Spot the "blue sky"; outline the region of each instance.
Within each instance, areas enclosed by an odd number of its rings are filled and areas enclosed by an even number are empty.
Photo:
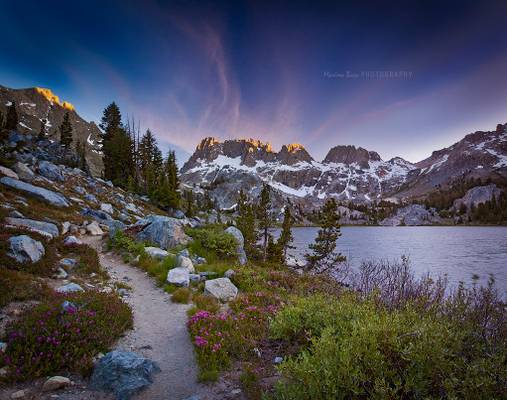
[[[452,144],[471,131],[493,129],[497,123],[507,122],[507,31],[505,27],[506,1],[367,1],[346,3],[332,2],[276,2],[138,1],[64,2],[50,1],[1,2],[0,24],[4,33],[0,46],[0,84],[12,87],[48,86],[64,100],[70,101],[85,119],[98,121],[105,105],[115,100],[125,116],[134,116],[145,129],[150,127],[162,144],[171,143],[191,153],[203,136],[215,136],[221,139],[251,137],[271,142],[276,149],[285,143],[302,142],[316,159],[323,159],[329,147],[340,144],[355,144],[380,153],[383,158],[401,156],[411,161],[418,161],[430,155],[431,151]]]

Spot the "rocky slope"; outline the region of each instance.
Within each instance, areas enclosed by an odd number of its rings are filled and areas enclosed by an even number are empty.
[[[415,164],[398,157],[385,161],[376,152],[352,146],[337,146],[332,148],[321,162],[314,160],[301,144],[284,145],[279,152],[274,152],[270,145],[253,139],[228,140],[221,142],[214,138],[203,139],[192,156],[183,167],[181,180],[185,185],[196,188],[209,189],[222,208],[229,208],[235,205],[238,191],[242,189],[253,197],[258,195],[263,182],[267,183],[275,190],[275,197],[280,205],[286,197],[305,207],[314,208],[331,196],[339,200],[367,204],[381,199],[397,202],[423,197],[430,191],[443,186],[459,178],[496,178],[507,179],[507,126],[500,123],[495,131],[472,133],[451,147],[433,152],[431,157]]]
[[[100,140],[100,129],[92,122],[87,122],[78,115],[72,104],[61,100],[49,89],[39,88],[11,89],[0,85],[0,111],[5,114],[9,105],[15,101],[19,119],[18,130],[20,134],[37,136],[40,131],[42,121],[46,120],[46,133],[48,140],[59,141],[59,128],[66,112],[70,112],[70,118],[73,128],[73,145],[75,146],[78,140],[85,145],[85,156],[90,173],[94,176],[100,176],[103,168]]]

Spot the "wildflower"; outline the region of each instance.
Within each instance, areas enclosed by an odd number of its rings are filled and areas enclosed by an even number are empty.
[[[201,336],[196,336],[195,339],[195,345],[198,347],[203,347],[207,345],[208,343],[208,341],[204,338]]]

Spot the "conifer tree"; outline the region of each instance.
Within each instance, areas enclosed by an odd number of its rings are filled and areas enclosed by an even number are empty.
[[[237,228],[242,232],[244,239],[244,247],[245,251],[249,257],[256,257],[256,247],[258,236],[256,226],[256,219],[253,205],[249,201],[247,197],[242,190],[240,190],[237,204],[238,214],[236,221]]]
[[[38,140],[44,140],[46,136],[46,128],[47,120],[42,118],[40,128],[38,135]]]
[[[15,103],[16,102],[12,101],[8,108],[5,123],[5,129],[8,130],[16,130],[19,121]]]
[[[290,245],[293,241],[292,228],[293,222],[293,218],[291,214],[290,206],[286,204],[284,212],[284,217],[282,225],[282,228],[277,244],[280,249],[282,261],[285,263],[287,255],[287,250],[295,247]]]
[[[118,106],[113,102],[104,109],[102,118],[99,126],[102,130],[101,140],[102,146],[104,169],[104,178],[112,181],[116,180],[114,164],[117,162],[114,159],[115,154],[117,154],[117,150],[113,141],[116,134],[118,134],[122,127],[121,114]],[[117,144],[123,140],[116,138]]]
[[[332,198],[327,200],[319,214],[320,229],[314,243],[309,245],[309,249],[313,251],[304,255],[308,263],[307,268],[315,270],[319,272],[325,272],[335,267],[339,263],[345,261],[345,257],[335,251],[337,239],[341,236],[339,221],[340,217],[337,211],[337,205],[335,199]]]
[[[179,186],[178,169],[175,155],[174,151],[169,151],[165,163],[165,173],[167,180],[168,190],[170,194],[170,198],[168,200],[168,206],[172,208],[178,208],[180,201]]]
[[[4,129],[5,127],[5,117],[4,113],[0,110],[0,131]]]
[[[194,205],[193,192],[190,190],[185,192],[185,213],[187,217],[192,217],[194,214]]]
[[[60,130],[60,142],[62,146],[68,149],[71,146],[72,142],[72,136],[73,130],[72,125],[70,120],[70,116],[69,112],[66,112],[62,123],[59,128]]]
[[[87,170],[86,155],[85,156],[86,151],[85,144],[86,143],[82,142],[78,139],[76,143],[77,163],[77,167],[82,170],[85,171]]]
[[[267,250],[269,234],[269,230],[272,226],[273,222],[273,217],[271,211],[270,186],[265,183],[264,182],[257,209],[257,216],[259,223],[259,228],[261,231],[261,237],[263,241],[262,248],[263,260],[266,261],[267,257]]]

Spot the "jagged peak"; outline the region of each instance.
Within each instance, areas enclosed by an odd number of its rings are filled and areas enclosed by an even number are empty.
[[[69,102],[65,101],[61,102],[59,96],[55,95],[51,90],[52,89],[46,88],[36,87],[35,89],[37,93],[41,94],[44,97],[51,103],[55,103],[66,109],[70,111],[75,111],[75,107]]]
[[[197,146],[196,150],[204,150],[202,149],[208,148],[220,143],[219,139],[215,137],[206,137],[201,140],[201,141]]]
[[[306,151],[305,147],[302,144],[298,143],[291,143],[284,146],[287,148],[288,153],[295,153],[299,151]]]
[[[272,146],[271,143],[267,142],[262,142],[261,140],[252,138],[242,138],[238,139],[231,139],[234,141],[243,142],[247,144],[249,144],[256,148],[265,150],[267,152],[273,152]]]

